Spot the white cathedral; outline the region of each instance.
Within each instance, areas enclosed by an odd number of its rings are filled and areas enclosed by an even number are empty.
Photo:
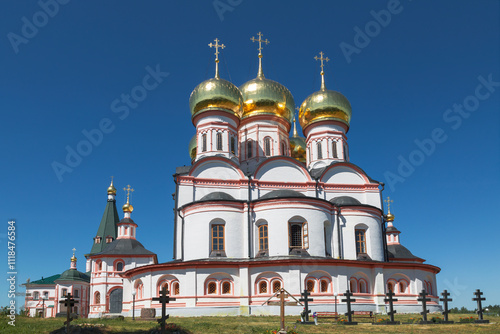
[[[75,255],[71,260],[71,267],[61,275],[27,283],[26,308],[33,317],[41,311],[41,296],[47,296],[43,302],[53,307],[45,316],[64,313],[57,304],[69,292],[80,302],[80,314],[85,317],[100,317],[109,314],[140,315],[141,309],[154,308],[159,312],[161,305],[153,300],[164,286],[176,300],[167,304],[168,314],[182,316],[209,315],[256,315],[279,314],[279,306],[262,305],[282,287],[298,299],[303,290],[308,290],[314,300],[310,305],[313,311],[331,311],[347,289],[354,294],[356,311],[386,312],[385,294],[390,289],[396,293],[398,312],[420,312],[418,293],[425,289],[430,295],[429,308],[431,312],[439,310],[436,276],[440,269],[415,256],[400,243],[399,232],[393,225],[394,215],[384,213],[382,197],[383,184],[369,177],[363,169],[350,162],[347,138],[352,111],[350,103],[344,95],[326,88],[323,67],[328,58],[314,57],[321,62],[321,89],[311,94],[301,105],[298,117],[305,139],[298,135],[294,119],[295,104],[291,92],[280,83],[265,78],[262,68],[262,43],[268,43],[260,33],[255,41],[259,43],[259,65],[257,77],[238,87],[218,76],[219,40],[209,46],[215,47],[215,77],[200,83],[191,94],[189,104],[196,133],[188,146],[193,165],[176,168],[175,179],[174,261],[162,263],[136,239],[137,225],[131,218],[133,208],[128,197],[123,209],[124,218],[119,220],[115,200],[116,190],[112,183],[108,189],[107,205],[91,250],[86,256],[86,273],[77,272]],[[301,306],[286,307],[287,314],[300,314]],[[345,303],[338,302],[339,312],[345,310]]]

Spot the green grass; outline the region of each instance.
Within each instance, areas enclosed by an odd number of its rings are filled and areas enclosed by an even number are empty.
[[[295,323],[300,317],[286,317],[286,323],[289,329],[294,329],[300,334],[327,333],[500,333],[500,317],[484,317],[492,323],[487,325],[469,324],[437,325],[410,325],[388,326],[373,326],[367,323],[362,323],[357,326],[346,326],[334,324],[325,320],[321,321],[319,326],[308,326]],[[279,329],[279,317],[273,316],[255,316],[243,317],[173,317],[167,322],[176,324],[184,329],[184,333],[203,334],[234,333],[252,333],[259,334],[271,329]],[[0,333],[50,333],[62,327],[65,319],[59,318],[42,319],[17,316],[15,328],[7,324],[9,320],[6,316],[0,316]],[[149,333],[158,325],[152,321],[133,321],[129,319],[122,320],[114,319],[79,319],[72,322],[72,324],[99,324],[104,326],[90,333]],[[397,315],[395,319],[407,323],[411,318],[419,319],[421,315]],[[449,320],[458,321],[460,317],[468,317],[472,315],[451,314]],[[434,316],[443,317],[440,315],[429,315],[429,319]],[[378,316],[386,318],[388,316]]]

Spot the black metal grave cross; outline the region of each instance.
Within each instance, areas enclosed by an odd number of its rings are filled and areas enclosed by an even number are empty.
[[[64,300],[59,301],[59,303],[64,305],[66,307],[67,317],[66,322],[65,320],[64,325],[66,325],[66,332],[70,334],[70,324],[73,319],[71,318],[72,308],[75,304],[79,303],[77,300],[76,302],[71,294],[72,293],[68,293]]]
[[[450,311],[449,310],[448,306],[448,302],[451,302],[452,300],[451,298],[447,298],[450,296],[450,293],[445,290],[440,294],[444,297],[439,300],[442,301],[444,305],[444,310],[442,313],[444,317],[444,321],[445,323],[449,322],[448,315]]]
[[[171,301],[175,301],[176,299],[177,298],[172,298],[168,295],[169,291],[164,286],[160,292],[160,297],[155,297],[151,299],[154,301],[159,301],[162,305],[162,314],[161,318],[157,320],[161,325],[161,334],[165,333],[165,327],[166,321],[169,317],[169,315],[166,315],[166,304],[170,302]]]
[[[425,290],[424,288],[420,294],[419,293],[420,298],[417,298],[417,301],[421,301],[422,303],[422,307],[423,311],[420,313],[423,317],[424,324],[426,321],[427,323],[427,315],[429,312],[429,310],[427,310],[427,302],[432,300],[429,298],[427,298],[428,294]]]
[[[384,302],[389,303],[389,312],[386,313],[390,316],[390,321],[393,322],[394,322],[394,315],[396,312],[396,310],[394,310],[393,303],[394,302],[399,300],[395,298],[392,298],[396,295],[395,294],[390,288],[389,291],[386,295],[388,297],[384,299]]]
[[[482,321],[483,319],[483,313],[482,304],[481,302],[487,299],[483,298],[485,297],[480,297],[484,294],[478,288],[474,294],[477,297],[472,299],[473,301],[477,301],[477,311],[479,319],[480,320]]]
[[[348,290],[347,289],[344,295],[347,297],[345,299],[341,299],[342,302],[346,302],[347,304],[347,313],[344,314],[347,316],[348,316],[348,323],[353,324],[354,324],[352,321],[352,316],[354,312],[355,311],[351,311],[351,303],[356,301],[356,299],[352,299],[353,294]]]
[[[304,289],[303,293],[301,294],[302,298],[299,299],[300,302],[304,302],[305,322],[309,322],[309,313],[311,313],[311,310],[309,310],[308,303],[313,301],[313,299],[308,297],[310,294],[311,293],[306,290],[308,289]]]

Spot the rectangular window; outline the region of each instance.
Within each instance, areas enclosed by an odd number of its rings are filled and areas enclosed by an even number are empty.
[[[232,155],[233,154],[235,154],[235,140],[232,136],[231,141],[231,147],[230,147]]]
[[[294,224],[290,226],[290,247],[293,248],[302,248],[302,224]]]
[[[334,141],[332,143],[332,150],[333,158],[338,158],[337,147],[337,143],[338,142]]]
[[[357,229],[355,230],[356,246],[356,250],[357,254],[366,254],[366,231],[363,229]]]
[[[224,225],[212,225],[212,251],[223,251],[224,249]]]
[[[317,159],[322,159],[322,146],[320,142],[318,142],[317,145]]]
[[[208,135],[204,134],[202,136],[202,152],[206,152],[207,150],[207,136]]]
[[[259,251],[269,250],[268,249],[268,225],[260,225],[259,228]]]
[[[265,156],[270,156],[271,154],[271,147],[270,138],[265,138],[264,142],[265,152]]]

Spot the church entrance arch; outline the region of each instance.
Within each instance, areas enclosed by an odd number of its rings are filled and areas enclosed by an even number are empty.
[[[114,290],[110,293],[109,300],[109,312],[112,313],[121,313],[122,311],[123,291],[123,289],[119,288]]]

